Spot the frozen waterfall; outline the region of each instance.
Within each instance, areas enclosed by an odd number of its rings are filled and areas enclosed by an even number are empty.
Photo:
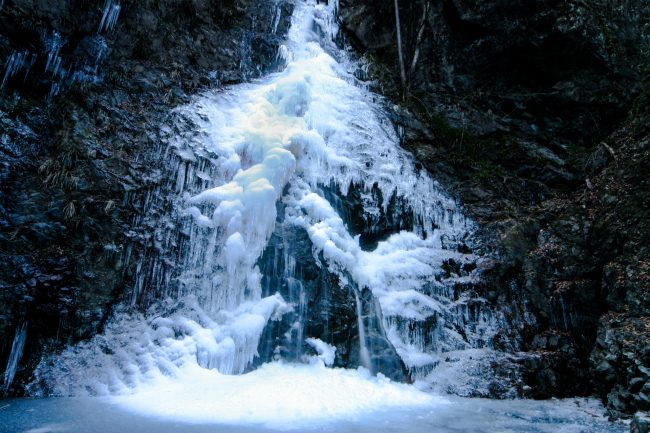
[[[471,252],[474,224],[428,173],[417,167],[411,155],[400,148],[398,134],[385,113],[385,102],[353,76],[359,66],[346,51],[337,47],[336,1],[326,5],[308,1],[296,5],[289,35],[278,56],[285,64],[281,71],[254,82],[205,93],[173,113],[175,121],[161,127],[161,154],[176,173],[167,183],[170,192],[161,189],[148,193],[142,205],[146,213],[134,222],[151,229],[152,250],[140,258],[131,257],[128,249],[124,261],[137,260],[138,277],[131,295],[131,305],[148,305],[148,312],[140,314],[124,306],[108,324],[103,334],[40,362],[33,387],[60,395],[131,395],[127,400],[136,407],[139,393],[155,393],[161,383],[169,391],[177,380],[214,380],[230,389],[237,382],[222,375],[241,374],[259,366],[254,362],[276,361],[309,364],[331,382],[367,380],[368,371],[318,370],[347,356],[348,367],[365,366],[372,374],[383,373],[388,359],[396,353],[394,364],[423,387],[435,387],[436,370],[451,359],[462,359],[466,350],[475,359],[489,353],[490,343],[503,320],[472,287],[478,282],[477,263],[482,259]],[[322,327],[306,325],[312,303],[302,261],[307,260],[344,294],[355,316],[348,334],[358,347],[337,350],[327,316]],[[385,404],[416,404],[431,400],[411,387],[386,382],[381,378],[368,382],[368,389],[393,396]],[[260,367],[270,372],[309,376],[302,367],[271,363]],[[110,29],[119,13],[119,3],[107,1],[101,28]],[[275,340],[265,339],[274,325]],[[268,347],[266,359],[260,353],[260,346]]]

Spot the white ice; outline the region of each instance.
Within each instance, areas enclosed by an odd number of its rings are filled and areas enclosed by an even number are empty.
[[[296,429],[319,422],[350,419],[398,407],[418,407],[449,404],[444,398],[431,396],[407,385],[394,383],[383,377],[374,377],[365,369],[351,370],[326,368],[321,362],[310,365],[287,365],[273,362],[245,375],[231,376],[193,366],[182,369],[175,378],[164,377],[140,389],[137,394],[113,397],[111,401],[127,410],[140,414],[177,422],[255,425],[284,429]]]
[[[107,32],[113,29],[113,28],[117,22],[119,15],[121,11],[121,5],[119,0],[105,0],[102,17],[98,28],[98,32],[107,31]]]
[[[319,339],[315,338],[308,338],[304,341],[311,346],[317,351],[319,360],[322,361],[325,366],[331,366],[334,364],[336,351],[336,347],[326,343]]]
[[[208,314],[190,298],[174,314],[158,315],[152,312],[152,317],[148,319],[138,314],[119,314],[109,322],[103,334],[72,347],[52,359],[45,358],[36,370],[36,384],[41,379],[46,380],[53,394],[63,396],[98,396],[126,394],[136,392],[141,387],[159,381],[163,377],[177,378],[183,369],[213,369],[224,374],[240,374],[257,354],[260,336],[268,321],[278,319],[291,308],[278,294],[255,302],[245,302],[233,311],[222,311],[214,317]]]
[[[218,156],[222,178],[214,180],[215,186],[187,198],[187,212],[198,225],[219,233],[215,243],[219,245],[217,262],[226,263],[226,270],[218,281],[232,293],[240,293],[249,280],[244,275],[257,275],[255,264],[275,226],[277,201],[282,200],[286,206],[287,220],[307,231],[314,246],[315,258],[322,252],[331,271],[339,274],[344,282],[350,276],[358,287],[369,287],[378,298],[385,315],[421,320],[442,312],[445,307],[440,301],[422,293],[425,286],[436,279],[444,261],[452,258],[462,264],[477,258],[455,252],[453,243],[474,231],[474,224],[463,216],[457,204],[445,195],[427,173],[416,168],[413,158],[399,147],[399,140],[376,97],[355,82],[343,53],[341,64],[328,53],[334,49],[331,39],[336,32],[333,16],[334,2],[327,6],[306,2],[297,6],[284,52],[288,61],[286,69],[259,82],[237,86],[224,93],[209,93],[180,110],[202,128],[204,149]],[[382,192],[384,211],[392,194],[400,196],[415,216],[414,231],[398,233],[381,242],[374,251],[364,251],[339,214],[320,192],[322,186],[333,185],[346,195],[351,182],[367,194],[374,186]],[[211,309],[232,308],[241,298],[232,295],[229,303],[212,304]],[[407,346],[398,332],[392,332],[393,344],[402,348]],[[379,214],[370,201],[365,212]],[[451,240],[451,245],[443,245],[442,235]],[[254,293],[259,289],[248,286],[247,290]]]

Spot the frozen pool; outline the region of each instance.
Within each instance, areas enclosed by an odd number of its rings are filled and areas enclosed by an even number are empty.
[[[235,376],[222,375],[216,371],[190,367],[172,378],[161,376],[133,392],[106,397],[22,399],[0,401],[0,431],[10,433],[33,433],[66,432],[74,433],[259,432],[278,431],[379,433],[383,432],[436,433],[480,432],[580,433],[626,432],[629,428],[623,423],[611,423],[604,416],[604,409],[597,401],[584,399],[553,400],[549,401],[465,399],[445,396],[434,396],[418,390],[415,386],[395,383],[381,377],[373,377],[363,367],[357,370],[326,368],[321,362],[310,365],[272,363],[247,374]]]

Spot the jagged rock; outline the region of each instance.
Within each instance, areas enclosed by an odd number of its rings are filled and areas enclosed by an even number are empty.
[[[643,388],[646,381],[644,378],[636,377],[632,379],[631,379],[629,383],[629,387],[631,391],[635,393],[640,391]],[[650,390],[650,386],[648,389]]]

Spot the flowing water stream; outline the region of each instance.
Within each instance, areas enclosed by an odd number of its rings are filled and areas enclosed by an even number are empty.
[[[492,421],[504,431],[580,431],[587,418],[594,431],[616,431],[620,426],[607,425],[590,402],[584,410],[572,403],[503,403],[434,397],[429,390],[480,392],[491,384],[480,360],[508,359],[492,349],[492,338],[506,322],[480,295],[477,267],[483,259],[472,253],[475,226],[429,174],[418,168],[412,157],[399,147],[399,135],[385,113],[385,101],[368,90],[354,75],[362,66],[337,46],[336,1],[325,5],[309,1],[297,3],[287,41],[280,51],[281,71],[254,82],[206,93],[174,112],[175,121],[161,127],[161,151],[176,175],[144,199],[144,215],[134,223],[150,229],[151,252],[137,259],[138,278],[131,296],[131,306],[148,305],[147,313],[134,313],[128,304],[117,312],[101,335],[41,361],[31,390],[37,395],[72,396],[76,398],[8,402],[0,411],[0,419],[14,419],[14,432],[40,427],[47,419],[26,415],[31,410],[52,414],[46,431],[83,431],[97,421],[86,414],[105,411],[142,426],[141,431],[184,431],[182,425],[191,424],[196,431],[209,431],[209,425],[255,425],[257,429],[316,428],[327,423],[329,431],[344,431],[342,421],[357,423],[355,431],[375,430],[376,425],[387,431],[460,431],[452,419],[479,409],[483,412],[463,421],[476,432]],[[413,379],[417,386],[395,382]],[[95,425],[93,431],[112,431]]]

